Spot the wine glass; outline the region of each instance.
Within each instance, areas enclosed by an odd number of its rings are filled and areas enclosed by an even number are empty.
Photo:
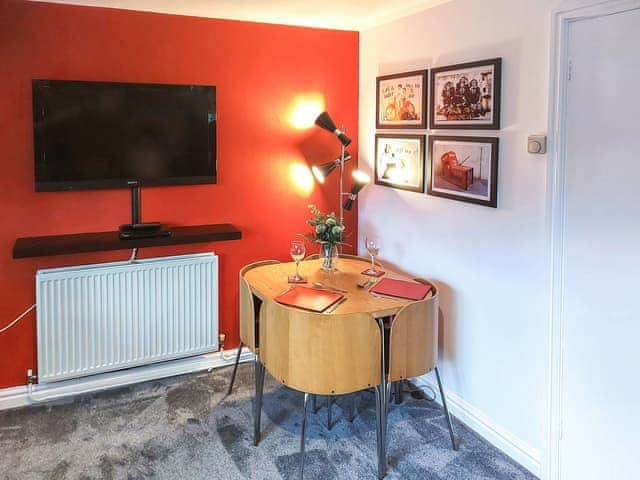
[[[377,237],[367,236],[365,239],[365,246],[368,252],[371,257],[371,266],[364,274],[375,275],[379,273],[375,265],[375,257],[378,255],[380,247],[380,241]]]
[[[298,240],[292,240],[290,246],[290,254],[296,265],[295,275],[289,278],[290,281],[295,282],[301,282],[305,279],[299,275],[299,262],[304,258],[306,251],[305,245],[304,241]]]

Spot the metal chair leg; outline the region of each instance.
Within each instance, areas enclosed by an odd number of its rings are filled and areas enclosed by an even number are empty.
[[[301,429],[300,457],[300,472],[299,479],[303,480],[304,468],[304,463],[306,432],[306,427],[307,413],[309,405],[309,394],[305,392],[304,396],[303,417]]]
[[[227,391],[227,395],[230,395],[235,381],[236,375],[243,346],[244,346],[242,342],[241,342],[238,348],[238,351],[236,357],[234,366],[230,383]]]
[[[383,479],[386,475],[387,464],[386,459],[386,408],[385,404],[386,402],[384,393],[385,385],[376,387],[375,395],[376,401],[376,428],[377,446],[378,468],[378,478]]]
[[[437,366],[434,369],[436,376],[444,410],[448,426],[450,436],[453,450],[456,451],[458,450],[458,445],[456,439],[451,417],[447,406],[439,372]]]
[[[328,430],[331,430],[332,426],[332,410],[333,398],[331,395],[327,396],[327,426]]]
[[[385,331],[383,318],[376,318],[381,334],[381,378],[380,385],[376,386],[375,393],[376,398],[377,438],[378,466],[378,478],[382,479],[386,476],[387,466],[386,445],[388,396],[389,385],[387,380],[386,363],[386,356],[384,336]]]
[[[395,396],[395,404],[397,405],[402,404],[403,400],[403,380],[401,380],[394,382],[395,384],[394,390]]]
[[[358,393],[354,393],[350,396],[352,396],[352,400],[350,416],[349,420],[352,424],[353,423],[357,414],[357,408],[356,401]]]
[[[254,446],[257,446],[260,440],[260,435],[261,411],[264,381],[265,369],[256,355],[255,364],[255,393],[254,416]]]

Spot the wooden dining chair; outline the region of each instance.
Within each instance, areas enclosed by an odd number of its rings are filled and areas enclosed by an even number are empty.
[[[414,279],[422,283],[429,284],[432,288],[427,297],[420,301],[409,303],[398,312],[391,324],[389,347],[389,367],[388,380],[391,384],[422,375],[434,370],[436,377],[453,449],[458,451],[458,445],[456,440],[452,422],[448,409],[437,365],[438,341],[438,322],[439,300],[437,289],[434,285],[423,279]]]
[[[378,471],[381,479],[386,471],[386,455],[383,426],[386,422],[386,411],[383,393],[383,369],[381,335],[379,326],[369,314],[362,313],[346,314],[331,314],[313,313],[287,307],[269,300],[264,302],[260,314],[260,359],[264,368],[277,380],[288,387],[304,393],[303,414],[300,447],[301,454],[299,476],[303,479],[306,423],[311,395],[322,395],[333,396],[355,392],[374,387],[376,394]],[[254,439],[260,439],[260,415],[264,377],[264,369],[256,389],[254,425]]]
[[[327,396],[327,428],[330,430],[332,426],[332,412],[333,396]],[[338,253],[338,259],[342,258],[360,260],[369,262],[369,259],[350,254]],[[316,260],[320,258],[319,253],[315,253],[307,256],[304,260]],[[316,405],[316,395],[312,395],[312,409],[313,413],[317,412],[318,408]],[[375,264],[380,267],[382,267],[380,263],[376,261]],[[352,403],[355,405],[355,398]],[[356,408],[354,406],[352,409]]]
[[[239,315],[240,341],[233,369],[230,383],[227,391],[227,395],[231,394],[235,380],[240,357],[243,346],[246,346],[254,354],[258,352],[258,318],[257,311],[259,308],[259,300],[255,298],[249,286],[244,277],[247,272],[252,269],[261,266],[280,263],[278,260],[263,260],[246,265],[239,271]]]

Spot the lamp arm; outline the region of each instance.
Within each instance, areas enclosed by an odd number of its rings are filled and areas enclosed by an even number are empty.
[[[341,143],[340,167],[340,173],[339,196],[338,200],[340,208],[340,224],[343,225],[344,223],[344,209],[342,203],[342,197],[344,189],[343,187],[344,177],[345,150],[345,146]],[[344,126],[343,129],[344,132]]]

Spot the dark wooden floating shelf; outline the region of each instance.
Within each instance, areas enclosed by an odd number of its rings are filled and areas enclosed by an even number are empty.
[[[231,224],[214,224],[210,225],[203,225],[168,227],[172,236],[120,240],[118,231],[73,234],[19,238],[17,238],[13,251],[13,258],[22,258],[48,256],[135,248],[165,246],[194,243],[202,243],[218,241],[237,240],[241,238],[241,232]]]

